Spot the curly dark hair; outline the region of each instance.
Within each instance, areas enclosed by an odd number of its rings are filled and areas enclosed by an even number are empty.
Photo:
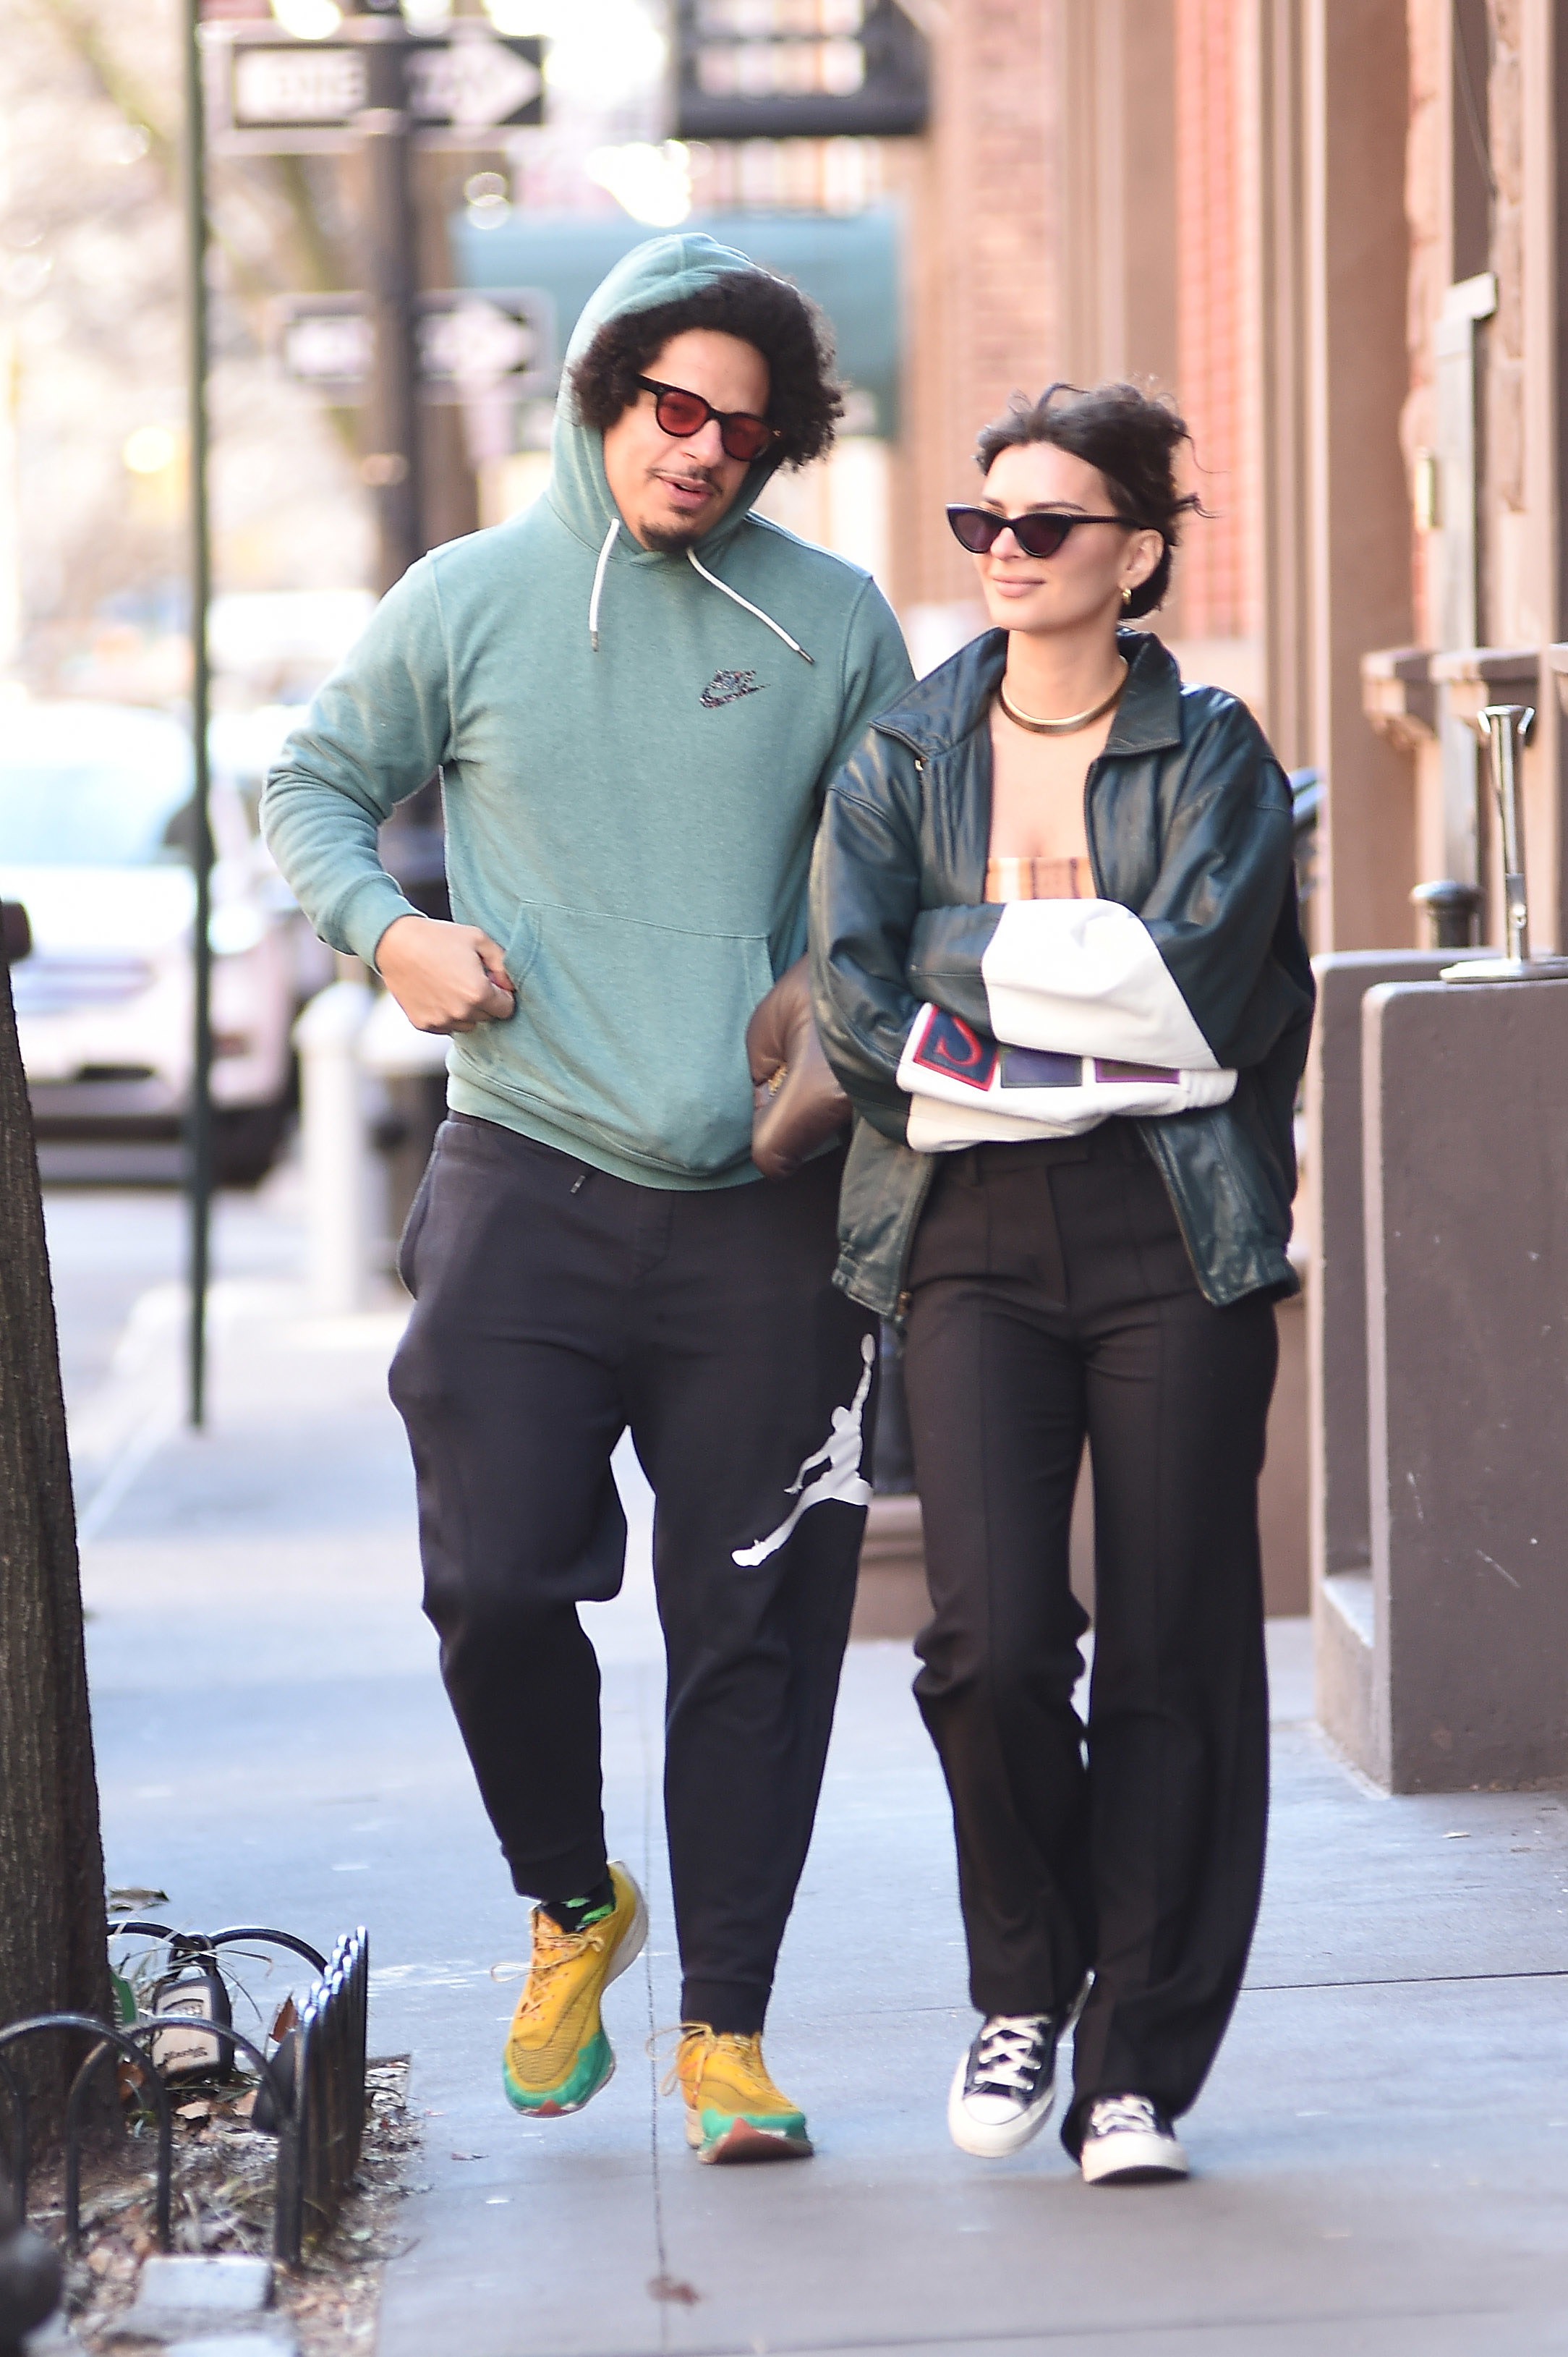
[[[689,296],[650,307],[621,314],[605,322],[573,371],[570,382],[582,422],[606,431],[640,397],[636,381],[673,337],[693,328],[714,329],[749,343],[760,352],[770,371],[767,422],[776,430],[782,463],[798,467],[828,452],[844,401],[833,373],[832,333],[821,308],[791,284],[756,268],[725,273]]]
[[[1166,596],[1183,515],[1205,512],[1196,493],[1179,494],[1172,467],[1176,449],[1192,439],[1188,427],[1171,404],[1128,382],[1106,382],[1087,391],[1059,381],[1050,385],[1036,402],[1016,394],[1005,414],[984,427],[976,439],[976,463],[984,475],[1004,449],[1033,443],[1048,443],[1081,458],[1101,471],[1117,514],[1160,533],[1165,545],[1150,576],[1133,591],[1125,610],[1130,618],[1155,611]]]

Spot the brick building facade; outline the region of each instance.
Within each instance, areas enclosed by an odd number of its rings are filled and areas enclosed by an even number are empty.
[[[1563,743],[1558,691],[1568,619],[1561,516],[1563,264],[1558,225],[1563,192],[1560,128],[1568,124],[1568,22],[1547,0],[1410,0],[1408,376],[1401,437],[1411,490],[1411,644],[1379,651],[1365,666],[1368,715],[1403,757],[1412,792],[1414,864],[1422,877],[1449,877],[1480,888],[1483,938],[1502,939],[1498,825],[1477,745],[1473,716],[1488,700],[1532,705],[1538,716],[1525,762],[1526,850],[1534,946],[1563,942]]]
[[[1195,432],[1197,486],[1211,516],[1191,527],[1164,626],[1189,668],[1247,694],[1289,764],[1320,767],[1329,788],[1313,930],[1319,947],[1417,943],[1423,934],[1411,888],[1442,876],[1482,886],[1484,939],[1499,939],[1498,866],[1471,715],[1492,694],[1538,705],[1526,779],[1533,930],[1541,945],[1563,939],[1563,769],[1553,651],[1568,634],[1559,508],[1562,284],[1558,125],[1568,109],[1568,21],[1545,0],[918,0],[936,74],[933,130],[896,163],[910,213],[908,422],[896,469],[893,574],[906,613],[962,619],[973,586],[940,525],[942,503],[967,488],[973,429],[1016,389],[1125,374],[1149,376],[1175,395]]]

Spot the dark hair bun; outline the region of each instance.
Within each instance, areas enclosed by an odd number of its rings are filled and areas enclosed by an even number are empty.
[[[1181,519],[1187,513],[1204,513],[1197,494],[1178,492],[1174,468],[1176,452],[1192,438],[1186,424],[1171,404],[1128,382],[1107,382],[1087,391],[1058,381],[1034,401],[1015,394],[1005,414],[984,427],[976,439],[976,462],[985,474],[1004,449],[1032,444],[1052,444],[1088,462],[1101,472],[1117,513],[1161,534],[1165,545],[1153,574],[1133,591],[1125,611],[1133,619],[1156,610],[1168,592],[1174,551],[1179,542]]]

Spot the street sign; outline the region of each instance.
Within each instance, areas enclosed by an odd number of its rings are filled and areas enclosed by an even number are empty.
[[[482,295],[467,290],[434,291],[415,297],[415,339],[421,392],[427,400],[454,403],[497,392],[517,398],[553,390],[556,372],[555,310],[553,296],[540,289],[487,289]],[[373,338],[360,294],[343,293],[281,298],[274,307],[274,346],[286,373],[331,399],[351,402],[360,397],[373,364]]]
[[[264,154],[343,150],[355,145],[354,118],[371,103],[371,41],[351,37],[354,20],[348,20],[341,38],[308,42],[284,38],[276,28],[226,23],[208,27],[205,42],[211,144],[218,152]],[[409,112],[417,145],[465,148],[503,144],[506,134],[543,121],[542,40],[536,37],[499,37],[479,20],[459,20],[443,36],[416,36],[403,44]],[[381,26],[370,18],[366,29],[379,34]]]
[[[677,136],[700,140],[739,140],[760,137],[910,135],[925,130],[929,113],[929,70],[925,39],[896,0],[676,0]]]

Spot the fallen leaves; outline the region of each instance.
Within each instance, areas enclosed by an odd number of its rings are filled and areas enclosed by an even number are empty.
[[[659,2275],[650,2280],[647,2287],[650,2297],[657,2302],[691,2307],[698,2304],[703,2295],[687,2280],[673,2277],[667,2273]]]
[[[406,2190],[405,2161],[418,2144],[418,2127],[406,2111],[407,2058],[373,2061],[367,2070],[368,2120],[359,2175],[332,2234],[311,2248],[299,2270],[278,2270],[275,2308],[295,2326],[303,2357],[356,2357],[373,2341],[381,2269],[399,2248],[396,2210]],[[217,2082],[175,2108],[174,2243],[180,2251],[271,2255],[276,2144],[249,2125],[255,2084]],[[66,2305],[76,2339],[94,2357],[111,2357],[113,2326],[134,2296],[139,2263],[155,2249],[152,2132],[138,2121],[118,2144],[84,2155],[81,2250],[67,2273]],[[38,2170],[31,2220],[58,2232],[63,2214],[59,2169]]]

